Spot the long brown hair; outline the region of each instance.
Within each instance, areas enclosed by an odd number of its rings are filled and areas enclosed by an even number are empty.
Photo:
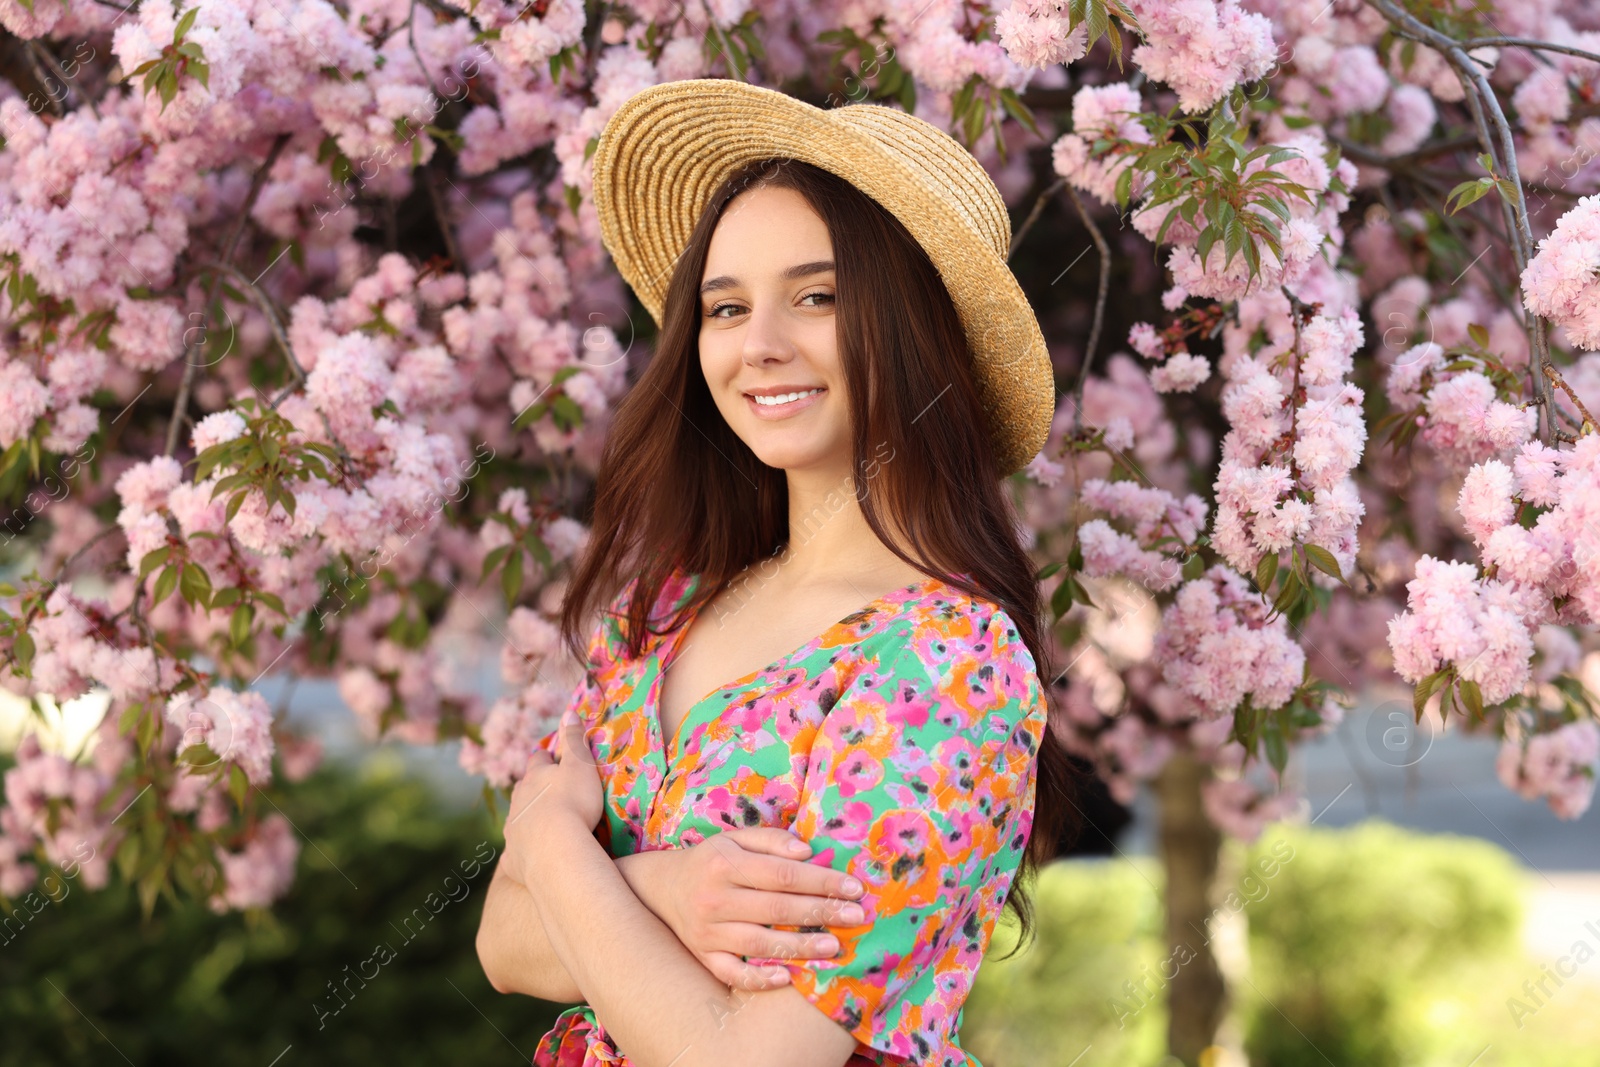
[[[565,642],[583,661],[586,620],[636,577],[624,627],[630,657],[642,652],[651,609],[674,568],[702,575],[700,586],[665,632],[716,596],[742,571],[775,552],[790,533],[786,474],[763,463],[722,419],[699,366],[700,285],[713,232],[730,200],[749,189],[770,185],[799,191],[827,225],[836,262],[836,330],[851,416],[855,491],[865,519],[883,543],[909,564],[1004,609],[1033,657],[1046,701],[1054,671],[1035,568],[1019,541],[1013,504],[1006,495],[971,367],[971,353],[954,304],[930,258],[898,219],[848,181],[803,161],[776,159],[753,162],[729,177],[709,200],[669,281],[655,354],[618,406],[600,459],[589,543],[571,578],[560,621]],[[1016,910],[1023,942],[1034,933],[1027,883],[1082,832],[1077,803],[1078,773],[1048,727],[1038,756],[1034,818],[1028,846],[1006,904]],[[895,516],[917,558],[902,553],[885,530],[884,510]],[[878,464],[885,444],[891,461]]]

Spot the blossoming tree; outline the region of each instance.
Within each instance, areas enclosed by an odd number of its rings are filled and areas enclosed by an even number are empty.
[[[1600,433],[1585,403],[1600,387],[1600,13],[1579,1],[1101,0],[630,3],[476,0],[0,0],[0,481],[12,582],[0,587],[0,683],[38,708],[100,688],[110,700],[90,753],[76,760],[24,738],[0,808],[0,896],[8,910],[36,897],[42,867],[131,880],[148,910],[163,892],[194,894],[218,909],[266,907],[291,886],[300,845],[270,795],[317,764],[317,742],[293,735],[255,687],[267,673],[332,677],[368,736],[425,745],[459,737],[463,767],[504,790],[571,691],[553,623],[609,415],[649,342],[601,248],[589,187],[593,140],[616,107],[644,85],[701,75],[754,79],[827,105],[871,101],[914,110],[969,144],[1017,211],[1020,250],[1048,200],[1069,204],[1095,248],[1099,282],[1040,306],[1066,382],[1050,444],[1014,484],[1050,594],[1064,663],[1058,729],[1126,801],[1141,780],[1155,784],[1169,830],[1169,937],[1205,918],[1220,832],[1250,838],[1299,804],[1283,774],[1296,743],[1334,727],[1349,700],[1375,680],[1412,683],[1415,715],[1500,739],[1499,779],[1571,819],[1590,803],[1600,736],[1580,662],[1600,610]],[[1171,1048],[1190,1063],[1213,1038],[1224,997],[1206,955],[1172,984]],[[497,644],[507,694],[488,704],[450,668],[462,640]],[[1131,296],[1162,285],[1158,315]],[[1136,316],[1123,339],[1104,324]]]

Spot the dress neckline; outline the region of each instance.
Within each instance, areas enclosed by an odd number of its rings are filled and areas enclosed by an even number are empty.
[[[764,666],[711,690],[686,708],[668,748],[660,713],[660,698],[666,671],[676,659],[683,641],[705,605],[694,608],[683,622],[649,654],[655,663],[655,672],[650,684],[644,711],[653,740],[653,749],[661,753],[669,766],[681,755],[684,732],[695,718],[697,712],[719,695],[744,688],[765,675],[780,670],[797,658],[811,651],[840,629],[858,623],[864,615],[945,583],[943,579],[929,576],[918,582],[898,587],[862,605],[788,653]],[[701,574],[690,575],[681,593],[698,588]]]

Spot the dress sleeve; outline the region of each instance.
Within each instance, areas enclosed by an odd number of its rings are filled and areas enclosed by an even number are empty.
[[[604,706],[604,674],[615,660],[620,644],[614,613],[625,609],[626,599],[631,590],[631,586],[618,596],[598,622],[588,644],[582,676],[563,709],[575,711],[584,723],[591,724],[597,721]],[[559,732],[560,714],[552,728],[536,742],[535,748],[550,752]]]
[[[795,988],[867,1046],[920,1063],[931,1062],[956,1035],[960,1014],[1031,834],[1036,756],[1046,723],[1046,707],[1031,654],[1002,608],[980,605],[968,613],[926,617],[861,668],[823,720],[814,739],[793,831],[813,845],[810,861],[848,872],[863,882],[865,921],[857,927],[799,927],[833,930],[842,949],[833,959],[784,959]]]

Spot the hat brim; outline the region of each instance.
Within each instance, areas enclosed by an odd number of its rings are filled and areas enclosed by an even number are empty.
[[[825,111],[778,91],[729,79],[689,79],[649,87],[625,101],[604,127],[595,151],[593,195],[603,240],[618,269],[659,327],[673,269],[711,195],[729,175],[750,161],[773,157],[796,158],[843,177],[895,215],[929,255],[951,295],[973,353],[975,375],[1002,471],[1008,474],[1024,467],[1046,443],[1055,410],[1055,382],[1049,355],[1034,312],[1004,258],[1010,242],[1009,220],[993,184],[982,174],[983,187],[930,189],[926,176],[889,146],[898,142],[904,152],[969,152],[949,135],[884,105],[855,105]],[[865,129],[892,123],[890,135],[880,140]]]

